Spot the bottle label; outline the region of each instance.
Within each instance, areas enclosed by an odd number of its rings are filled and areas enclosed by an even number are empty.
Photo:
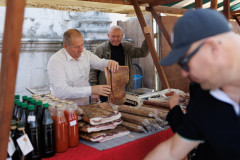
[[[73,126],[77,124],[76,120],[72,120],[74,121],[70,121],[70,126]]]
[[[28,116],[28,122],[36,121],[36,116]]]
[[[16,150],[14,143],[11,137],[9,137],[8,148],[8,150],[7,150],[10,157],[13,155]]]
[[[33,152],[33,148],[32,143],[31,143],[27,134],[24,134],[24,135],[17,139],[17,142],[24,156],[31,152],[32,150]]]

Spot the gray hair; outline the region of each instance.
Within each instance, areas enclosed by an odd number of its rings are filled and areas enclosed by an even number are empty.
[[[110,33],[112,31],[117,30],[121,30],[123,34],[123,30],[121,26],[119,26],[113,25],[115,26],[111,26],[108,33]]]
[[[81,33],[81,32],[76,29],[70,29],[66,31],[63,35],[63,43],[69,45],[70,45],[71,41],[71,37],[74,35],[76,35],[82,37],[83,37]]]

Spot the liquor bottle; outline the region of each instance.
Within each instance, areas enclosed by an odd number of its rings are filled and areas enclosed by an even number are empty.
[[[27,103],[22,103],[21,107],[22,107],[21,115],[20,119],[20,123],[21,122],[25,124],[25,129],[26,127],[27,122],[28,112]]]
[[[27,132],[29,136],[29,138],[32,144],[34,149],[31,153],[31,158],[35,160],[41,159],[41,150],[42,150],[40,130],[39,126],[40,126],[36,119],[35,105],[29,105],[28,108],[29,111],[27,121],[28,130]]]
[[[27,96],[22,96],[22,99],[23,103],[27,103],[28,101],[27,102],[28,98]]]
[[[42,101],[37,101],[36,104],[36,117],[39,124],[42,124],[42,115],[43,111],[42,113],[43,110],[42,105]]]
[[[16,119],[17,107],[17,102],[21,101],[19,99],[15,99],[14,102],[14,106],[12,119]]]
[[[55,135],[55,128],[53,120],[50,113],[49,108],[48,110],[49,105],[50,104],[46,103],[44,104],[43,105],[42,123],[41,125],[42,127],[42,132],[43,148],[43,157],[50,157],[54,155],[56,151]]]
[[[21,116],[21,106],[23,102],[17,102],[17,111],[15,117],[16,120],[19,121]]]

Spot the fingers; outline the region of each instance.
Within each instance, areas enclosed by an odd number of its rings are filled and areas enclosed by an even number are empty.
[[[114,72],[119,69],[119,65],[118,62],[111,60],[110,62],[109,60],[108,69],[111,70],[113,72]]]
[[[111,87],[107,85],[102,85],[99,87],[101,87],[100,91],[100,95],[104,96],[108,96],[111,92]]]

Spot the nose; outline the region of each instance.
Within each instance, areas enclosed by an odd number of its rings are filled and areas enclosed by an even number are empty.
[[[181,73],[183,77],[187,77],[189,74],[190,73],[186,71],[182,69],[181,68]]]

